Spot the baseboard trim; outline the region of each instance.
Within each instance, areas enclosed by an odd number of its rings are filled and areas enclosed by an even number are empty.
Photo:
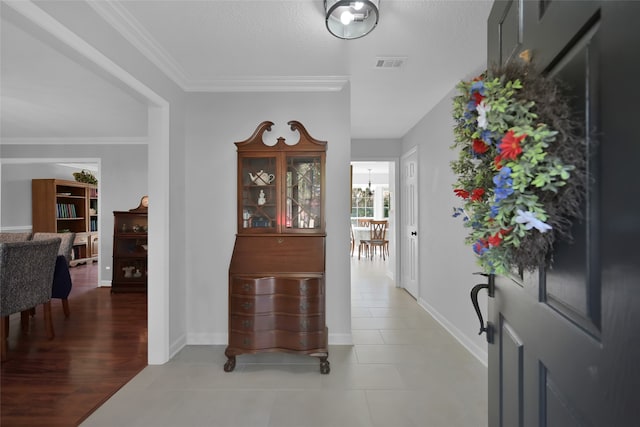
[[[418,302],[419,306],[423,308],[426,311],[439,323],[459,342],[475,357],[486,367],[488,364],[488,355],[487,350],[481,348],[476,343],[472,341],[456,327],[444,316],[440,314],[437,310],[423,299],[419,297]]]

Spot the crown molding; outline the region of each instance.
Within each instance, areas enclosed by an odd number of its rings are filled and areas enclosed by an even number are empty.
[[[92,0],[87,0],[87,4],[91,6],[94,10],[100,16],[128,41],[144,56],[155,65],[174,82],[184,90],[188,85],[188,78],[184,70],[175,60],[153,37],[127,9],[119,3],[114,1]]]
[[[0,140],[0,146],[9,145],[148,145],[149,142],[147,137],[2,137]]]
[[[291,76],[269,77],[253,76],[244,78],[220,78],[208,80],[203,80],[190,82],[185,89],[188,92],[337,92],[342,90],[348,81],[347,76]]]
[[[145,57],[155,65],[170,79],[186,92],[336,92],[342,90],[348,80],[348,76],[284,76],[280,77],[262,76],[255,76],[239,78],[223,77],[204,80],[198,80],[192,79],[180,64],[157,41],[144,27],[123,5],[116,1],[87,0],[87,2],[96,12],[100,16],[128,41]]]

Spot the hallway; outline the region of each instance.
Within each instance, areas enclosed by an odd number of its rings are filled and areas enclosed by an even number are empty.
[[[486,368],[470,354],[422,309],[404,290],[395,288],[383,273],[383,260],[358,260],[356,256],[352,261],[352,312],[353,346],[330,346],[331,374],[320,375],[317,359],[277,353],[239,356],[235,372],[225,373],[222,368],[225,361],[224,346],[187,346],[166,365],[148,366],[85,421],[81,426],[150,426],[303,427],[405,426],[436,427],[477,427],[486,425]]]

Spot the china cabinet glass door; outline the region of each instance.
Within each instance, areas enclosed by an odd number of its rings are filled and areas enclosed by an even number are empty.
[[[321,229],[323,220],[321,207],[322,195],[321,156],[287,156],[286,161],[285,216],[285,229],[289,230],[304,229]]]
[[[241,224],[241,229],[246,230],[254,229],[261,232],[274,231],[276,227],[277,211],[277,196],[276,157],[243,157],[241,161],[241,175],[240,179],[242,192],[239,224]]]

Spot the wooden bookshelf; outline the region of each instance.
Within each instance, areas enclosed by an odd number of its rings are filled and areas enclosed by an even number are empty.
[[[32,232],[54,232],[58,233],[71,232],[77,233],[74,243],[72,265],[93,261],[97,261],[98,251],[98,191],[96,185],[57,179],[33,179],[32,184]]]

